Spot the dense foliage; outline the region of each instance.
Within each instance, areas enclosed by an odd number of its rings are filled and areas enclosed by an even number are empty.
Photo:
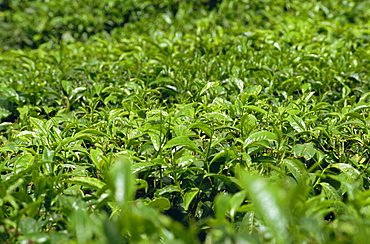
[[[231,0],[215,1],[168,0],[164,1],[83,0],[73,1],[2,1],[0,16],[0,149],[0,242],[5,243],[367,243],[370,233],[370,112],[370,49],[369,45],[370,5],[368,1]]]

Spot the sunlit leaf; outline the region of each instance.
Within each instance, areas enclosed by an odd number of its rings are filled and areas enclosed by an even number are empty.
[[[257,106],[253,105],[246,105],[242,107],[245,108],[248,110],[250,110],[258,112],[262,114],[266,114],[267,112],[267,111]]]
[[[161,139],[158,131],[154,132],[155,131],[149,131],[148,134],[149,135],[151,140],[153,144],[154,149],[157,151],[159,151],[161,146]]]
[[[66,182],[73,184],[74,184],[90,188],[95,189],[100,189],[105,186],[105,183],[98,179],[89,177],[74,177],[66,180]]]
[[[252,134],[244,141],[244,145],[243,146],[244,148],[248,148],[251,144],[259,141],[272,140],[276,140],[277,138],[275,134],[275,133],[270,132],[266,131],[260,131]]]
[[[276,187],[267,182],[267,180],[263,178],[255,176],[243,171],[241,174],[241,180],[245,189],[250,197],[252,202],[255,206],[256,210],[263,220],[266,225],[269,226],[274,233],[274,238],[280,243],[285,243],[289,242],[289,234],[288,230],[291,217],[286,204],[283,193]]]
[[[164,147],[165,149],[167,148],[171,148],[177,146],[181,146],[188,147],[192,149],[196,149],[196,145],[187,137],[182,136],[180,137],[176,137],[167,142]]]
[[[294,155],[296,158],[300,158],[302,157],[308,160],[312,159],[315,155],[317,150],[315,149],[313,144],[311,143],[307,143],[303,144],[298,144],[294,145],[292,150],[293,150]]]
[[[307,170],[304,165],[301,161],[293,158],[287,158],[283,160],[283,162],[287,167],[299,184],[304,184],[307,178],[308,178],[308,174]]]
[[[46,135],[48,134],[48,131],[46,130],[44,122],[41,120],[36,118],[30,117],[30,121],[31,123],[41,134]]]
[[[212,135],[212,130],[209,126],[209,125],[202,123],[198,122],[193,124],[192,124],[188,127],[191,128],[198,128],[204,132],[208,137],[211,137]]]
[[[352,166],[348,164],[341,163],[337,163],[330,166],[336,168],[342,171],[345,175],[349,177],[349,179],[353,180],[357,180],[360,176],[361,175],[359,171]]]
[[[306,129],[306,125],[305,123],[302,119],[295,115],[291,115],[288,117],[288,121],[289,121],[291,126],[298,132],[302,132],[308,130]]]
[[[93,162],[98,169],[101,170],[103,168],[104,160],[102,156],[103,156],[103,152],[99,149],[91,149],[90,152],[90,157]]]
[[[106,136],[106,134],[98,130],[94,129],[87,129],[83,130],[75,134],[75,136],[76,138],[81,136],[82,135],[93,135]]]
[[[329,184],[325,182],[321,182],[320,184],[322,187],[323,192],[326,197],[330,200],[337,201],[341,201],[341,197],[339,195],[337,191],[334,187]]]
[[[207,83],[202,89],[199,94],[202,95],[207,91],[212,88],[217,86],[220,84],[217,82],[207,82]]]
[[[208,119],[218,121],[232,121],[232,119],[228,116],[225,114],[216,112],[212,112],[212,113],[203,114],[202,116]]]
[[[171,185],[167,186],[166,186],[159,190],[158,195],[162,195],[166,193],[176,192],[180,192],[180,189],[178,187]]]
[[[189,207],[191,203],[196,196],[199,192],[199,189],[195,189],[197,190],[190,190],[186,192],[183,198],[184,204],[184,209],[187,210],[188,210]]]

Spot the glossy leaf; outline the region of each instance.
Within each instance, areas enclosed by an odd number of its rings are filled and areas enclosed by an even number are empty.
[[[251,144],[256,142],[270,140],[276,140],[277,138],[275,134],[275,133],[270,132],[266,131],[260,131],[252,134],[244,141],[244,145],[243,146],[244,148],[248,148]]]
[[[329,184],[325,182],[320,183],[320,186],[321,184],[324,195],[330,200],[337,201],[341,201],[341,197],[339,195],[337,191],[334,187]]]
[[[345,174],[348,178],[352,180],[356,180],[359,179],[360,175],[361,175],[360,172],[349,164],[339,163],[335,164],[330,166],[338,169]]]
[[[288,117],[288,120],[291,126],[298,132],[303,132],[307,130],[306,128],[306,124],[305,123],[302,119],[295,115],[292,115]]]
[[[31,123],[37,130],[38,131],[43,135],[48,135],[48,131],[46,130],[45,125],[43,121],[39,119],[31,117],[30,120]]]
[[[306,168],[304,164],[299,160],[291,158],[286,158],[288,159],[284,159],[283,162],[292,174],[296,180],[299,184],[304,185],[306,181],[307,178],[308,180],[308,173]]]
[[[196,196],[199,192],[199,189],[194,189],[196,190],[190,190],[186,192],[183,198],[184,205],[184,209],[187,210],[188,210],[189,207],[191,203]]]

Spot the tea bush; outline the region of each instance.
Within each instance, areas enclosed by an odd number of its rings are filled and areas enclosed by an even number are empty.
[[[4,44],[0,57],[0,167],[1,171],[0,198],[0,240],[5,243],[333,243],[366,243],[369,236],[369,194],[370,92],[369,4],[365,1],[256,1],[252,0],[234,1],[111,1],[2,1],[0,41]]]

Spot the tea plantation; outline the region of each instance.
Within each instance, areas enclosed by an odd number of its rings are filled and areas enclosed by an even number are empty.
[[[370,230],[370,1],[348,0],[305,1],[301,0],[74,0],[43,0],[21,1],[0,0],[0,243],[182,243],[257,243],[368,243]]]

